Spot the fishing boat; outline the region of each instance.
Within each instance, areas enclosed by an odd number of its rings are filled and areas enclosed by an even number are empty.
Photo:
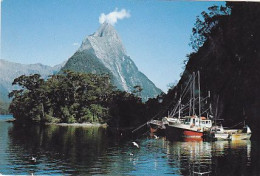
[[[211,138],[215,140],[231,140],[231,134],[226,131],[223,127],[222,124],[220,126],[214,125],[216,126],[212,126],[211,131],[210,129]]]
[[[191,94],[190,100],[187,105],[183,105],[181,101],[183,97],[181,96],[177,104],[174,108],[172,112],[166,117],[162,120],[168,122],[165,124],[166,130],[166,136],[169,140],[185,138],[201,138],[203,137],[205,133],[209,132],[212,126],[212,121],[208,118],[200,116],[207,111],[202,112],[201,114],[201,107],[200,86],[200,75],[198,71],[197,75],[198,81],[198,89],[199,95],[197,99],[195,96],[195,85],[196,77],[195,73],[193,73],[182,95],[186,95],[188,90],[190,90],[190,96]],[[185,109],[189,109],[189,115],[187,116],[182,116]],[[196,115],[195,106],[197,103],[199,106],[198,111],[199,109],[198,115]],[[207,99],[208,97],[209,99],[210,93],[209,92]],[[174,116],[178,114],[177,118]]]
[[[165,126],[162,120],[149,120],[151,121],[147,122],[147,124],[150,130],[150,133],[163,134],[165,129]]]
[[[174,136],[174,138],[202,138],[205,132],[208,132],[212,126],[211,120],[205,118],[205,117],[191,116],[187,116],[182,118],[182,119],[184,122],[171,123],[169,120],[169,122],[166,126],[166,134],[169,136]]]
[[[246,125],[241,129],[225,129],[225,132],[231,135],[231,139],[232,141],[235,140],[249,140],[251,137],[252,132],[251,131],[250,127],[247,125]]]

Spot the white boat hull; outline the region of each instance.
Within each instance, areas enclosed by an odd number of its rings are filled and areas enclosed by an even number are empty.
[[[229,134],[225,133],[215,133],[214,135],[214,139],[219,140],[227,140],[231,139],[231,136]]]

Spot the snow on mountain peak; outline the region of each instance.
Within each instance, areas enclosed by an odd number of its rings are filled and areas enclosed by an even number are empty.
[[[105,36],[111,36],[111,37],[115,36],[119,38],[117,33],[114,27],[110,24],[106,22],[104,22],[94,34],[94,36],[102,37]]]
[[[79,51],[85,51],[83,50],[95,52],[94,53],[98,56],[97,57],[104,61],[107,58],[112,58],[110,57],[117,58],[120,56],[127,54],[126,53],[125,49],[115,29],[111,24],[107,23],[103,23],[99,28],[94,34],[88,36],[82,43],[79,49]]]
[[[126,56],[126,52],[121,40],[120,39],[118,34],[114,27],[111,24],[104,22],[94,34],[90,35],[83,41],[81,46],[78,51],[83,52],[83,51],[87,52],[91,52],[96,55],[103,64],[112,72],[115,77],[118,77],[121,81],[125,90],[128,90],[125,81],[120,74],[121,66],[124,61],[124,56]]]

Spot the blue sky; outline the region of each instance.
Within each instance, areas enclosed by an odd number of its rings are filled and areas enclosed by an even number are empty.
[[[27,64],[32,63],[40,63],[53,66],[61,63],[74,54],[78,47],[77,43],[80,44],[85,37],[95,32],[99,26],[99,17],[101,13],[107,14],[118,8],[118,10],[125,9],[130,12],[131,17],[119,21],[114,25],[123,42],[128,54],[136,64],[139,69],[162,90],[167,91],[167,85],[178,80],[180,74],[183,70],[183,61],[186,55],[190,53],[191,49],[188,45],[193,25],[197,15],[210,6],[224,4],[224,2],[205,2],[177,1],[133,0],[32,0],[3,0],[2,5],[2,54],[1,58],[9,61]]]

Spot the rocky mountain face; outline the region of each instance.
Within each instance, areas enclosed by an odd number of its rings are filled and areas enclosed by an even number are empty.
[[[113,83],[118,89],[130,92],[134,91],[134,86],[138,85],[142,87],[141,97],[145,100],[155,97],[162,92],[162,91],[155,86],[153,82],[148,79],[144,74],[139,71],[135,64],[127,54],[125,49],[116,31],[113,26],[107,23],[103,23],[100,27],[94,34],[88,36],[82,43],[80,47],[73,56],[72,56],[61,70],[70,70],[80,72],[99,74],[108,74],[111,76]]]
[[[172,99],[178,89],[188,81],[190,75],[194,72],[200,71],[201,79],[201,87],[203,95],[207,95],[207,91],[211,91],[211,102],[214,104],[213,113],[218,109],[217,118],[224,119],[225,124],[231,126],[245,120],[253,130],[253,133],[256,137],[260,130],[260,120],[259,116],[260,112],[260,50],[260,3],[243,3],[227,3],[231,10],[231,14],[229,15],[215,17],[218,21],[217,25],[207,34],[208,36],[202,47],[200,47],[198,51],[191,54],[183,74],[177,86],[169,92],[166,99]]]
[[[47,78],[50,75],[57,73],[61,68],[64,64],[57,65],[53,67],[48,66],[40,64],[27,64],[29,65],[23,64],[15,63],[0,59],[0,102],[1,102],[5,104],[10,102],[11,101],[8,97],[8,93],[14,88],[12,85],[13,80],[18,77],[22,75],[27,75],[39,73],[43,78]]]

